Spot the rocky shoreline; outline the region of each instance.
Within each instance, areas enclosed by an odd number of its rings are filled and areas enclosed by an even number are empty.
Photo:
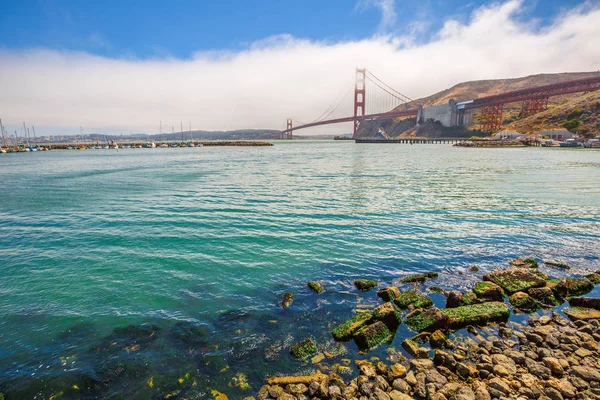
[[[377,294],[383,304],[373,309],[359,311],[354,317],[330,330],[332,337],[341,343],[353,340],[365,359],[342,359],[332,368],[324,364],[312,375],[271,377],[255,396],[245,399],[325,399],[396,400],[417,399],[440,400],[535,399],[600,399],[600,298],[581,296],[589,293],[600,280],[600,272],[580,277],[551,278],[541,271],[536,260],[521,258],[511,262],[509,267],[489,272],[467,292],[447,291],[427,284],[437,277],[436,273],[415,274],[404,278],[401,282],[413,284],[413,289],[402,291],[394,286],[381,288]],[[378,346],[391,343],[397,330],[402,324],[415,334],[401,343],[405,356],[391,347],[387,351],[393,355],[385,360],[368,356],[369,351]],[[294,358],[321,360],[318,343],[307,337],[289,349]],[[426,292],[444,292],[446,299],[446,308],[436,308]],[[376,287],[378,282],[362,279],[354,282],[358,291],[369,291]],[[360,374],[349,381],[341,377],[353,362]],[[546,262],[546,267],[566,272],[570,267],[561,263]],[[567,301],[571,307],[560,308]],[[523,317],[509,320],[515,314]],[[319,285],[319,293],[326,289]]]

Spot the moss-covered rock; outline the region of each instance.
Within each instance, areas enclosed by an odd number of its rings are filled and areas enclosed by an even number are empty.
[[[433,306],[433,301],[425,295],[415,291],[411,289],[400,294],[394,301],[397,306],[401,309],[406,309],[412,306],[415,308],[425,308]]]
[[[542,287],[546,285],[546,280],[534,274],[523,268],[510,268],[502,270],[497,270],[483,276],[484,281],[490,281],[500,286],[506,293],[511,294],[521,291],[526,291],[531,288],[538,287]]]
[[[512,267],[521,268],[538,268],[538,263],[532,258],[519,257],[519,258],[509,262],[509,263]]]
[[[316,281],[310,281],[312,282],[308,282],[307,286],[314,292],[318,294],[320,294],[324,292],[325,291],[320,282]]]
[[[316,354],[318,350],[314,341],[310,338],[307,338],[302,341],[294,345],[290,349],[290,353],[294,358],[299,359],[303,359],[311,355]]]
[[[393,300],[399,296],[400,296],[401,292],[400,291],[397,287],[391,286],[392,287],[387,287],[377,291],[377,296],[383,300],[384,301],[388,302]]]
[[[331,333],[334,339],[338,341],[346,341],[350,340],[355,332],[364,326],[370,321],[372,317],[369,312],[362,312],[331,330]]]
[[[373,310],[372,315],[374,320],[381,321],[385,323],[387,327],[391,330],[396,330],[401,323],[401,317],[395,305],[391,302],[387,302],[379,306]]]
[[[445,347],[448,340],[444,333],[439,330],[437,330],[433,332],[429,338],[429,342],[432,348],[440,348]]]
[[[558,306],[563,303],[554,296],[554,293],[550,287],[546,286],[541,288],[533,288],[528,291],[529,295],[543,306],[548,307]]]
[[[293,302],[294,298],[294,294],[291,292],[286,292],[282,297],[282,301],[281,299],[280,306],[283,308],[288,308]]]
[[[588,308],[597,309],[595,310],[600,310],[600,298],[586,297],[573,297],[568,300],[569,304],[572,306]]]
[[[457,291],[451,291],[446,293],[446,308],[453,308],[461,306],[475,304],[481,302],[473,292],[464,293]]]
[[[470,268],[469,266],[469,271],[472,272],[479,272],[480,270],[481,269],[477,266],[471,266]]]
[[[373,324],[368,325],[355,332],[354,336],[354,340],[360,349],[367,350],[372,349],[378,345],[382,342],[387,340],[391,338],[393,334],[382,321],[378,321]]]
[[[423,283],[428,279],[432,279],[438,277],[438,273],[436,272],[428,272],[426,273],[422,273],[410,275],[402,279],[401,278],[401,282],[406,283]]]
[[[354,283],[355,287],[361,291],[366,292],[376,287],[377,286],[377,282],[373,280],[363,279],[359,279],[354,281]]]
[[[591,281],[594,285],[600,284],[600,274],[596,273],[592,273],[585,276],[587,279]]]
[[[583,320],[600,319],[600,310],[590,308],[578,307],[567,307],[563,309],[563,313],[569,317],[570,319],[575,321],[579,320]]]
[[[509,302],[514,308],[524,312],[532,312],[538,310],[540,306],[537,301],[530,296],[526,293],[522,292],[517,292],[509,297]]]
[[[552,267],[560,269],[567,270],[571,269],[572,268],[568,265],[564,263],[558,262],[548,261],[544,261],[544,264],[550,267]]]
[[[494,283],[490,282],[478,282],[473,289],[473,293],[480,299],[484,301],[503,301],[504,296],[504,292],[502,288]]]
[[[540,270],[538,269],[530,269],[529,272],[547,281],[550,279],[549,276]]]
[[[417,332],[424,332],[422,331],[432,332],[436,330],[445,330],[448,328],[449,318],[443,311],[436,308],[431,308],[426,310],[420,309],[415,310],[407,315],[404,321],[409,328]]]
[[[469,325],[483,325],[491,322],[506,321],[510,315],[510,311],[504,303],[500,302],[487,302],[479,304],[466,306],[443,310],[442,312],[448,316],[449,320],[449,324],[451,328],[460,328]]]
[[[428,287],[427,290],[433,293],[438,293],[445,294],[445,290],[439,287],[435,286],[430,286],[432,287]]]
[[[566,298],[572,296],[577,296],[585,294],[591,291],[594,287],[592,282],[585,278],[568,278],[564,279],[561,279],[559,283],[553,288],[555,295],[561,298]]]
[[[402,348],[403,347],[407,353],[414,357],[419,358],[427,358],[428,354],[428,349],[419,347],[417,343],[413,340],[409,338],[410,339],[405,339],[401,344]]]

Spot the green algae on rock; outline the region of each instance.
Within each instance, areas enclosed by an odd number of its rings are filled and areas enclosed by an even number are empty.
[[[401,309],[406,309],[410,306],[417,308],[425,308],[433,306],[433,301],[425,295],[417,292],[412,289],[401,293],[394,301],[397,306]]]
[[[534,274],[533,274],[522,268],[515,267],[502,270],[497,270],[483,276],[484,281],[490,281],[500,286],[506,293],[511,294],[521,291],[526,291],[531,288],[546,286],[546,280]]]
[[[509,297],[509,303],[515,308],[521,311],[526,312],[532,312],[537,310],[541,307],[538,302],[526,293],[522,292],[517,292]]]
[[[585,278],[567,278],[565,279],[561,279],[557,285],[553,289],[554,292],[558,297],[565,298],[572,296],[577,296],[585,294],[589,292],[594,288],[594,284],[589,280]]]
[[[377,291],[377,296],[383,300],[384,301],[388,302],[393,300],[399,296],[400,296],[401,292],[400,291],[397,287],[391,286],[390,286]]]
[[[447,338],[441,330],[437,330],[433,332],[429,338],[429,342],[432,348],[439,348],[446,347],[448,340]]]
[[[315,342],[311,338],[307,338],[302,341],[296,344],[290,348],[290,353],[294,358],[299,359],[303,359],[318,352]]]
[[[512,267],[521,268],[538,268],[538,263],[532,258],[531,258],[520,257],[516,259],[509,262],[509,263]]]
[[[548,261],[544,261],[544,264],[548,266],[553,267],[560,269],[567,270],[571,269],[572,268],[568,265],[564,263],[558,262]]]
[[[372,315],[374,320],[381,321],[385,323],[387,327],[391,330],[395,330],[401,323],[401,317],[397,310],[396,306],[391,302],[386,302],[373,310]]]
[[[451,291],[447,293],[446,306],[448,308],[453,308],[466,305],[476,304],[481,302],[474,293],[470,291],[466,293],[464,293],[457,291]]]
[[[594,285],[600,284],[600,274],[596,272],[597,273],[592,273],[585,276],[587,279],[591,281]]]
[[[449,318],[443,311],[436,308],[431,308],[426,310],[420,309],[415,310],[407,315],[404,321],[408,327],[414,331],[419,332],[427,331],[430,332],[440,329],[447,329]]]
[[[307,286],[314,292],[318,294],[320,294],[324,292],[325,291],[320,282],[316,281],[310,281],[312,282],[308,282]]]
[[[487,302],[484,303],[442,310],[449,318],[449,326],[452,328],[460,328],[469,325],[483,325],[492,322],[506,321],[510,315],[510,311],[506,304],[499,302]]]
[[[369,312],[362,312],[331,330],[331,333],[335,340],[340,341],[347,341],[351,339],[353,335],[356,331],[364,326],[372,317]]]
[[[361,291],[366,292],[376,287],[377,286],[377,282],[373,280],[361,279],[359,279],[354,281],[354,283],[355,287]]]
[[[580,320],[600,319],[600,310],[590,308],[578,307],[567,307],[563,309],[563,313],[571,319],[575,321]]]
[[[494,283],[490,282],[478,282],[472,290],[475,295],[479,298],[485,301],[503,301],[504,296],[504,292],[502,288]]]
[[[549,307],[557,306],[563,303],[554,296],[554,293],[551,288],[546,286],[547,287],[535,288],[529,289],[528,294],[534,299],[539,302],[542,306]]]
[[[288,308],[293,302],[294,298],[294,294],[292,292],[288,292],[283,295],[280,305],[283,308]]]
[[[382,321],[378,321],[373,324],[368,325],[355,332],[354,336],[354,340],[360,349],[367,350],[372,349],[384,341],[390,339],[393,335],[392,333]]]
[[[428,272],[426,273],[422,273],[410,275],[402,279],[401,278],[401,282],[406,283],[417,283],[415,282],[423,283],[428,279],[432,279],[438,277],[438,273],[436,272]]]

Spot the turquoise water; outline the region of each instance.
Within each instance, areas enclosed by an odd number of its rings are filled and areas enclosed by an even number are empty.
[[[484,273],[522,255],[568,262],[578,274],[600,269],[600,154],[599,150],[527,148],[503,149],[468,149],[442,145],[359,145],[343,142],[295,142],[266,147],[226,147],[61,151],[1,155],[0,234],[0,391],[16,398],[46,398],[63,391],[62,398],[162,398],[166,394],[207,399],[214,388],[235,399],[248,394],[228,385],[237,372],[245,373],[253,389],[258,391],[266,373],[307,370],[313,366],[292,360],[286,352],[290,344],[310,335],[325,345],[329,342],[328,326],[350,317],[353,307],[378,304],[374,293],[358,294],[351,281],[359,277],[377,278],[383,286],[410,272],[435,270],[441,273],[435,285],[466,288],[481,276],[459,273],[476,264]],[[282,294],[288,291],[297,293],[293,306],[286,311],[277,307]],[[308,280],[321,280],[328,291],[319,297],[305,287]],[[409,332],[401,327],[396,342]],[[357,351],[348,343],[349,356]]]

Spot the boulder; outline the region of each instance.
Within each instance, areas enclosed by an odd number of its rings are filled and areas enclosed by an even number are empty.
[[[585,294],[589,292],[594,288],[594,284],[586,278],[568,278],[564,279],[561,279],[557,285],[553,289],[555,295],[561,298],[566,298],[572,296],[577,296]]]
[[[469,325],[483,325],[492,322],[506,321],[510,315],[510,311],[504,303],[500,302],[487,302],[487,303],[465,306],[443,310],[442,312],[447,315],[450,328],[460,328]]]
[[[282,300],[281,300],[280,305],[283,309],[290,307],[293,302],[294,298],[294,294],[291,292],[287,292],[282,296]]]
[[[359,279],[354,281],[354,283],[355,287],[361,291],[366,292],[376,287],[377,286],[377,282],[373,280],[361,279]]]
[[[594,285],[600,284],[600,274],[598,273],[593,273],[585,276],[587,279],[591,281]]]
[[[527,258],[521,257],[514,260],[509,262],[509,263],[512,267],[521,268],[538,268],[538,263],[532,258]]]
[[[461,306],[474,304],[480,302],[476,295],[472,292],[463,293],[458,291],[448,291],[446,302],[446,308],[453,308]]]
[[[568,316],[571,320],[575,321],[579,320],[583,320],[600,319],[600,311],[595,309],[590,308],[576,307],[568,307],[563,309],[563,313]]]
[[[406,283],[423,283],[428,279],[432,279],[438,277],[438,273],[436,272],[426,272],[428,273],[423,273],[410,275],[402,279],[401,278],[401,282]]]
[[[405,349],[407,353],[414,357],[419,358],[427,358],[428,356],[428,351],[426,348],[422,348],[418,346],[418,345],[414,340],[410,339],[405,339],[401,344],[401,346]]]
[[[310,281],[312,282],[308,282],[307,286],[314,292],[318,294],[320,294],[324,292],[325,291],[320,282],[316,281]]]
[[[335,340],[340,341],[346,341],[350,340],[355,332],[366,325],[368,321],[372,318],[371,314],[368,312],[363,312],[358,314],[352,318],[339,325],[331,330],[331,333]]]
[[[540,307],[536,300],[534,299],[526,293],[522,292],[517,292],[509,297],[509,302],[514,308],[524,312],[532,312],[538,310]]]
[[[373,310],[372,315],[374,320],[381,321],[385,323],[387,327],[391,330],[396,330],[401,323],[402,319],[395,305],[391,301],[379,306]]]
[[[572,268],[568,265],[560,262],[547,261],[544,261],[544,264],[550,267],[552,267],[560,269],[567,270],[571,269]]]
[[[559,305],[563,303],[555,297],[553,292],[551,288],[546,286],[547,287],[535,288],[529,289],[528,294],[534,299],[544,306],[551,307]]]
[[[432,348],[441,348],[445,347],[448,340],[444,333],[439,330],[435,330],[431,335],[429,339],[429,342]]]
[[[449,318],[447,314],[437,308],[431,308],[426,310],[418,309],[408,314],[405,318],[405,322],[409,328],[417,332],[424,332],[422,331],[432,332],[439,329],[444,330],[448,329]]]
[[[369,350],[375,347],[384,341],[390,339],[393,335],[392,333],[382,321],[378,321],[371,325],[368,325],[355,332],[354,336],[354,340],[360,349]]]
[[[390,286],[392,287],[387,287],[378,291],[377,292],[377,296],[382,299],[382,300],[387,302],[392,301],[397,298],[401,294],[399,289],[396,287]]]
[[[490,282],[478,282],[474,287],[472,291],[478,298],[484,301],[503,301],[504,296],[504,292],[502,288],[494,283]]]
[[[290,353],[294,358],[299,359],[303,359],[311,355],[316,354],[318,350],[314,341],[310,338],[307,338],[302,341],[294,345],[290,349]]]
[[[571,298],[568,300],[570,305],[572,306],[588,308],[592,308],[598,310],[600,310],[600,298],[582,297],[578,297],[576,298]]]
[[[542,287],[546,285],[546,280],[522,268],[515,267],[502,270],[497,270],[483,276],[484,281],[490,281],[500,286],[506,293],[511,294],[521,291],[526,291],[529,289],[537,287]]]
[[[425,295],[415,291],[411,289],[400,294],[394,301],[397,306],[401,309],[406,309],[410,306],[413,306],[415,308],[427,308],[432,306],[433,302],[430,298]]]

